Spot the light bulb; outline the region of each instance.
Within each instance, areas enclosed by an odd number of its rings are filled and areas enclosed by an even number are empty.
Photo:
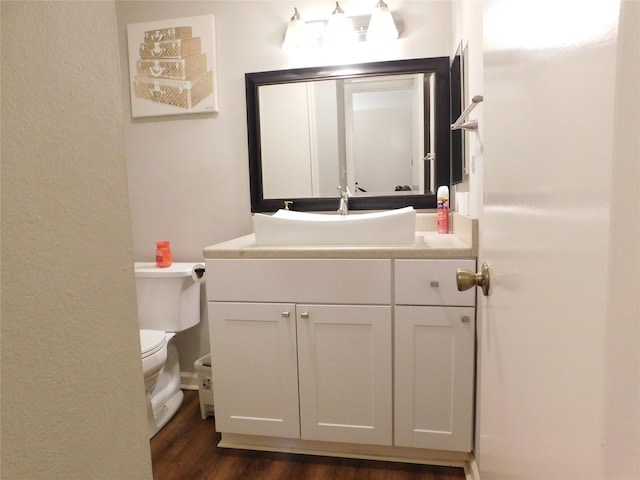
[[[392,41],[398,38],[398,32],[390,10],[384,0],[379,0],[372,14],[366,35],[366,39],[367,41],[379,43]]]
[[[356,33],[351,22],[347,17],[337,1],[336,3],[336,7],[328,22],[324,40],[324,46],[336,48],[341,48],[356,42]]]
[[[283,49],[292,49],[306,46],[308,42],[308,36],[306,23],[301,18],[296,8],[294,8],[294,13],[287,27],[283,44]]]

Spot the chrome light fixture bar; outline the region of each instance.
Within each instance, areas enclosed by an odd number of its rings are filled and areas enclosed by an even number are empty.
[[[308,46],[342,47],[355,42],[367,41],[371,43],[382,44],[390,42],[398,38],[404,30],[404,22],[397,14],[393,14],[384,0],[378,0],[372,15],[347,16],[340,6],[338,1],[329,20],[321,20],[304,23],[296,7],[285,34],[283,48],[301,47]]]

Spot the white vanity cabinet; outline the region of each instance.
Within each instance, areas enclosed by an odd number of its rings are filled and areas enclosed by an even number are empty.
[[[305,451],[393,458],[424,458],[428,450],[440,461],[461,460],[472,448],[474,378],[475,291],[459,292],[456,286],[456,268],[475,270],[475,260],[460,259],[380,258],[370,258],[210,258],[206,259],[208,306],[217,428],[226,447]]]
[[[397,260],[395,264],[395,407],[394,444],[400,446],[467,452],[472,450],[474,380],[475,290],[459,292],[456,285],[455,272],[460,267],[475,271],[475,260]]]
[[[388,445],[392,444],[392,367],[391,260],[364,260],[334,259],[324,260],[270,259],[207,259],[207,288],[212,358],[215,382],[216,427],[219,432],[338,442]]]

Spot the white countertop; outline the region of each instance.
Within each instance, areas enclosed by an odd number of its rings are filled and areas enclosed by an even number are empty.
[[[478,230],[478,220],[454,213],[452,217],[453,234],[440,234],[428,227],[435,226],[435,214],[422,213],[417,215],[415,244],[399,245],[347,245],[343,246],[327,245],[256,245],[254,233],[204,248],[204,259],[225,258],[400,258],[413,259],[426,258],[477,258]]]

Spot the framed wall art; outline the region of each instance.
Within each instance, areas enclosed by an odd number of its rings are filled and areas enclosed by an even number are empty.
[[[132,24],[127,25],[132,118],[191,113],[218,112],[218,105],[215,36],[215,20],[213,15],[200,16]]]

